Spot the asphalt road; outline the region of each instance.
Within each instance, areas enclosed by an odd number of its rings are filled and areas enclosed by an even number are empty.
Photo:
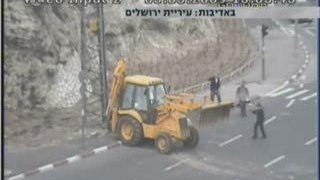
[[[213,129],[204,129],[200,131],[200,143],[194,150],[188,150],[177,146],[174,152],[169,155],[161,155],[155,149],[152,142],[148,142],[139,147],[132,148],[123,146],[83,160],[79,162],[57,168],[53,170],[32,176],[26,179],[39,180],[54,180],[58,179],[79,180],[85,180],[89,179],[98,180],[110,179],[115,180],[147,180],[151,179],[160,180],[168,179],[181,180],[193,179],[246,180],[283,180],[294,179],[313,180],[317,178],[317,108],[317,92],[315,51],[316,47],[315,37],[310,34],[306,29],[312,30],[312,25],[300,25],[299,31],[310,52],[310,65],[306,70],[304,78],[299,80],[300,87],[294,84],[286,87],[273,94],[273,96],[264,98],[263,103],[266,113],[265,127],[268,139],[252,139],[254,117],[251,113],[247,118],[240,118],[238,109],[232,111],[230,120]],[[288,31],[292,30],[291,25],[284,21],[283,25]]]
[[[33,176],[29,179],[49,180],[60,179],[75,179],[80,180],[93,179],[97,180],[104,179],[117,179],[121,180],[128,179],[219,179],[244,179],[249,180],[262,179],[302,179],[307,180],[316,179],[317,143],[313,140],[317,135],[317,128],[315,98],[311,98],[305,101],[299,100],[316,91],[315,83],[305,85],[304,89],[308,89],[309,93],[299,96],[289,108],[286,107],[291,100],[285,98],[302,90],[297,89],[289,93],[266,99],[264,103],[266,110],[267,121],[265,126],[268,138],[251,140],[254,117],[250,114],[248,118],[242,119],[238,118],[238,111],[234,111],[230,120],[223,125],[213,130],[209,130],[201,131],[201,140],[199,146],[193,150],[188,150],[178,147],[175,152],[168,156],[158,154],[151,143],[147,143],[140,147],[132,148],[123,146],[108,152],[83,160],[80,162],[61,167],[51,171]],[[271,162],[280,157],[284,157],[273,164]],[[233,137],[240,137],[236,139]]]

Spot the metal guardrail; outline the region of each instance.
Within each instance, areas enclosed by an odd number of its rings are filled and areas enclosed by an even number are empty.
[[[254,64],[254,63],[259,56],[258,54],[254,54],[250,59],[249,61],[239,68],[238,68],[227,75],[226,75],[221,78],[222,84],[223,84],[230,81],[231,80],[236,76],[240,75],[242,73],[248,68],[252,67]],[[202,91],[209,86],[210,82],[208,81],[205,82],[191,86],[181,89],[172,92],[175,94],[178,93],[192,93]],[[244,28],[248,28],[247,27],[244,21],[243,20],[243,24]],[[259,47],[259,44],[256,44],[257,47]]]
[[[251,57],[249,61],[240,67],[233,71],[227,75],[223,76],[221,79],[222,83],[224,83],[228,82],[234,78],[234,77],[239,75],[245,71],[247,69],[253,66],[254,63],[257,58],[257,57],[256,53],[253,57]],[[210,82],[208,81],[194,85],[181,89],[172,92],[175,94],[178,93],[192,93],[202,91],[209,86]]]

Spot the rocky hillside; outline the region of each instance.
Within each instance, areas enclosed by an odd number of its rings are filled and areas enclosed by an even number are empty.
[[[50,119],[52,112],[74,107],[80,99],[79,90],[80,84],[78,78],[80,67],[79,51],[80,43],[80,12],[78,6],[67,4],[44,5],[36,7],[26,4],[20,0],[6,0],[5,6],[5,104],[11,115],[7,119],[8,126],[7,137],[32,132],[34,128],[39,129],[49,122],[49,129],[58,125],[67,126],[60,119],[64,119],[63,114],[57,118]],[[110,72],[118,59],[125,58],[129,60],[129,72],[132,74],[136,73],[157,76],[161,77],[175,89],[186,87],[205,81],[215,72],[219,72],[221,76],[230,72],[254,56],[256,52],[256,45],[245,26],[241,20],[193,19],[126,19],[120,17],[120,8],[116,6],[105,6],[106,54],[109,66],[108,71]],[[97,39],[96,35],[88,31],[87,65],[89,73],[89,79],[88,84],[91,95],[88,100],[99,93],[99,72],[97,50]],[[25,118],[30,117],[35,124],[21,126],[19,115],[27,112],[31,116],[20,116]],[[95,18],[95,8],[87,6],[86,25]],[[42,131],[37,130],[37,135]],[[77,109],[72,112],[79,112]],[[36,115],[40,112],[41,116]]]

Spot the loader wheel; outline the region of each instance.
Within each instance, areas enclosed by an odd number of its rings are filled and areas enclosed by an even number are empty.
[[[120,119],[120,125],[118,130],[118,134],[123,144],[130,146],[134,146],[141,142],[143,136],[141,123],[129,117],[125,117]]]
[[[156,139],[155,140],[155,145],[158,150],[161,154],[167,154],[171,152],[173,143],[172,140],[171,136],[169,134],[165,133],[160,133]]]
[[[196,128],[192,126],[189,126],[190,132],[190,137],[186,140],[183,142],[185,147],[189,148],[193,148],[196,147],[199,141],[199,136],[198,132]]]

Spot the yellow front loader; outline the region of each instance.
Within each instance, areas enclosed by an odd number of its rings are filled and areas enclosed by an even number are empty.
[[[199,138],[198,131],[196,127],[200,127],[204,124],[213,122],[221,119],[228,118],[230,109],[233,107],[233,103],[229,102],[225,103],[215,104],[205,101],[201,102],[197,101],[194,95],[184,94],[180,94],[175,96],[167,94],[162,79],[148,76],[138,75],[126,76],[126,64],[124,60],[119,60],[113,74],[113,80],[109,97],[107,111],[107,117],[110,129],[115,134],[116,134],[125,145],[132,146],[139,144],[144,138],[152,139],[155,141],[155,145],[159,152],[166,154],[170,152],[175,142],[182,142],[185,147],[193,148],[198,144]],[[210,111],[210,118],[203,120],[203,116],[197,121],[188,118],[188,113],[196,112],[205,113]]]

